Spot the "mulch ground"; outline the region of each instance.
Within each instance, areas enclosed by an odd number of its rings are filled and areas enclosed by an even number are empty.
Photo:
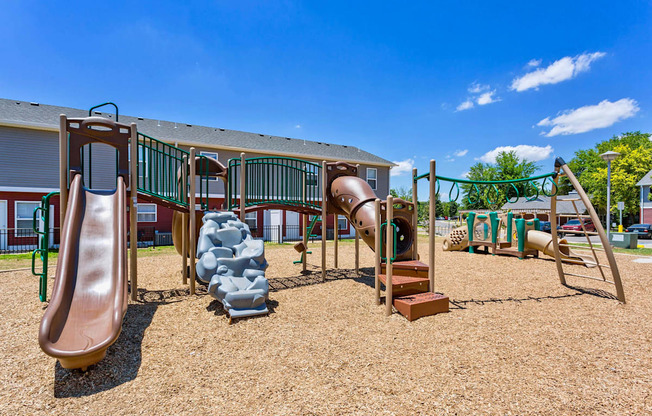
[[[451,313],[422,318],[411,323],[396,313],[386,318],[383,306],[376,306],[373,297],[373,253],[363,245],[360,277],[353,272],[353,244],[340,244],[340,270],[329,270],[327,283],[320,283],[320,245],[311,244],[310,274],[304,276],[292,261],[298,257],[291,247],[267,246],[271,287],[269,316],[239,320],[229,326],[222,307],[200,287],[197,296],[190,296],[180,277],[181,258],[172,254],[139,258],[139,301],[130,304],[119,340],[109,349],[107,358],[85,372],[65,370],[40,350],[37,339],[38,326],[46,304],[38,302],[38,280],[27,272],[0,274],[0,382],[0,414],[227,414],[231,415],[286,414],[652,414],[652,265],[633,262],[634,257],[617,255],[628,301],[624,306],[614,299],[615,288],[609,284],[570,277],[566,287],[559,284],[554,261],[440,251],[439,244],[436,255],[436,290],[451,297]],[[579,266],[571,267],[581,274],[596,273]],[[426,244],[421,243],[422,260],[427,262]]]

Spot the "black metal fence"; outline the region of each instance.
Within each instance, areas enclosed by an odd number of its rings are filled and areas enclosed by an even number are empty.
[[[39,238],[31,228],[21,228],[17,229],[13,228],[2,228],[0,231],[0,254],[12,254],[29,253],[38,247]],[[138,227],[138,248],[148,247],[165,246],[173,244],[171,233],[163,233],[157,232],[154,226],[148,227]],[[50,228],[48,250],[54,252],[58,251],[60,239],[60,228]]]
[[[38,247],[39,236],[34,232],[32,228],[2,228],[0,231],[0,254],[15,254],[31,252]],[[49,247],[50,251],[57,251],[59,246],[59,228],[51,228],[49,235]]]
[[[277,243],[302,241],[302,226],[298,225],[266,225],[260,227],[250,228],[253,237],[262,239],[267,242]],[[343,229],[339,228],[338,231],[338,240],[344,238],[343,233],[349,234],[349,228]],[[309,240],[312,241],[321,239],[321,230],[318,234],[313,234],[309,236]],[[330,228],[327,231],[327,239],[332,240],[334,236],[334,230]]]

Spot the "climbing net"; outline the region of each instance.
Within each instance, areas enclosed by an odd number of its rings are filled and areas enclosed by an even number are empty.
[[[537,200],[541,194],[550,197],[556,196],[558,188],[554,180],[558,175],[557,171],[549,173],[532,177],[505,180],[491,181],[478,181],[452,178],[441,176],[436,176],[436,193],[440,193],[441,181],[450,183],[450,188],[448,192],[449,201],[456,202],[460,197],[460,184],[466,185],[466,200],[471,205],[475,204],[484,199],[488,204],[493,205],[504,201],[508,203],[516,203],[522,195],[528,203]],[[412,178],[415,182],[424,178],[430,180],[430,173],[426,173]],[[516,184],[523,184],[522,189]],[[536,182],[542,179],[542,182]],[[521,190],[524,192],[521,196]]]

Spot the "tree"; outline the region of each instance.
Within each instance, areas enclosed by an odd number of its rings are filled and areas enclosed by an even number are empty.
[[[625,133],[619,136],[614,136],[610,139],[597,143],[594,148],[578,150],[573,158],[567,163],[569,167],[577,177],[581,185],[590,196],[592,204],[601,215],[606,215],[607,163],[598,155],[610,150],[620,153],[619,157],[611,163],[612,167],[611,181],[612,187],[612,210],[616,210],[616,201],[625,201],[625,213],[638,214],[640,206],[640,192],[636,184],[644,175],[652,169],[652,141],[650,141],[650,134],[638,131]],[[565,194],[572,188],[565,177],[560,184],[560,193]]]
[[[518,179],[532,176],[539,167],[536,163],[519,158],[515,151],[499,153],[494,164],[478,162],[470,168],[467,179],[475,181],[497,181]],[[461,202],[464,209],[489,209],[494,210],[498,209],[505,203],[507,199],[516,197],[516,192],[510,184],[498,184],[494,187],[478,185],[476,189],[472,184],[461,184],[464,197]],[[531,195],[532,189],[527,190],[528,184],[524,182],[514,184],[520,196]],[[453,198],[456,192],[452,190]]]
[[[398,188],[394,188],[390,189],[390,195],[391,195],[395,198],[399,198],[409,202],[413,201],[412,200],[412,190],[407,188],[407,187],[402,186]]]

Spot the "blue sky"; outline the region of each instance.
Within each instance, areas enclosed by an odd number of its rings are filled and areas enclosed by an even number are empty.
[[[25,1],[3,3],[0,50],[5,65],[0,66],[0,97],[84,108],[110,99],[118,103],[123,114],[359,146],[408,168],[413,165],[425,173],[430,158],[437,159],[438,174],[460,178],[478,160],[490,161],[500,148],[514,149],[550,170],[555,156],[571,159],[573,152],[619,133],[632,130],[652,131],[652,5],[648,2],[523,2],[515,7],[514,2],[410,2],[274,2],[232,1],[100,3]],[[409,175],[398,170],[392,178],[392,186],[409,185]]]

